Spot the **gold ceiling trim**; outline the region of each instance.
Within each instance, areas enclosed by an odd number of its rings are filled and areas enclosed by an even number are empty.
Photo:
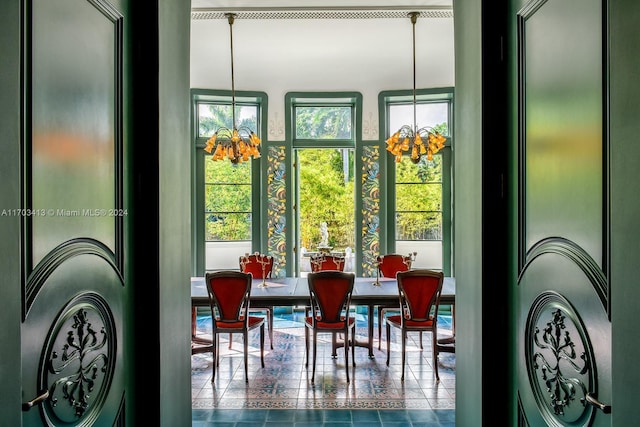
[[[340,9],[332,8],[331,10],[311,9],[249,9],[243,10],[242,8],[231,11],[227,9],[222,10],[209,8],[193,8],[191,14],[192,20],[202,20],[227,19],[226,14],[230,12],[237,14],[236,19],[284,20],[289,19],[299,20],[302,19],[327,19],[331,20],[348,19],[406,19],[409,11],[416,11],[415,7],[410,8],[389,10],[371,9]],[[452,7],[429,7],[428,9],[418,10],[419,17],[424,18],[453,18],[453,11]]]

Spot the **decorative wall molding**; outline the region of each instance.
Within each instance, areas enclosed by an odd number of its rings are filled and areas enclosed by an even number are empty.
[[[379,130],[378,122],[374,113],[370,111],[367,119],[363,119],[363,125],[362,129],[363,139],[370,140],[378,140],[378,134],[379,136],[378,128]]]
[[[273,119],[269,120],[268,130],[269,140],[274,141],[280,141],[284,140],[284,122],[279,117],[278,113],[275,111]]]

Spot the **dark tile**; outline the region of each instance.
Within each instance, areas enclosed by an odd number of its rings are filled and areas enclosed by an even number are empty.
[[[362,410],[352,410],[352,420],[354,423],[362,423],[367,422],[372,423],[379,423],[381,422],[378,410],[360,409]]]
[[[435,423],[436,426],[439,421],[439,416],[435,411],[431,410],[407,410],[407,415],[414,425],[417,423]]]
[[[238,423],[245,422],[257,423],[261,423],[260,425],[266,422],[268,411],[262,410],[250,409],[240,411],[237,420]]]
[[[408,423],[410,426],[410,419],[408,414],[406,410],[380,410],[379,415],[382,422],[385,427],[389,422],[400,423]]]
[[[303,409],[296,412],[295,417],[296,427],[300,421],[300,423],[305,422],[324,422],[324,411],[322,410],[307,409]]]
[[[384,421],[386,422],[382,422],[382,427],[413,427],[411,422],[409,421]]]
[[[211,421],[215,420],[221,422],[236,422],[239,418],[240,414],[243,410],[231,409],[227,410],[223,409],[216,409],[209,411],[209,416],[207,420]]]
[[[324,414],[324,419],[325,423],[339,422],[346,422],[351,423],[352,419],[352,415],[350,410],[327,410]]]
[[[235,424],[235,427],[263,427],[265,426],[265,422],[263,421],[240,421]]]
[[[285,410],[275,409],[271,409],[267,411],[266,422],[289,422],[293,423],[297,410],[295,409]]]

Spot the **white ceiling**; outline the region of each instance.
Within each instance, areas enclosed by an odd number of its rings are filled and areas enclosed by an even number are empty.
[[[284,95],[291,91],[356,91],[363,94],[364,118],[369,118],[371,127],[377,128],[377,100],[379,91],[411,89],[413,83],[412,42],[412,28],[408,12],[417,10],[421,13],[416,24],[416,87],[421,88],[454,86],[454,64],[452,0],[403,1],[361,0],[192,0],[191,45],[191,88],[231,90],[229,23],[223,13],[232,12],[237,14],[233,28],[234,72],[235,90],[265,91],[269,98],[269,134],[271,140],[283,138],[281,128],[284,122]],[[365,135],[365,139],[377,139],[377,134]]]

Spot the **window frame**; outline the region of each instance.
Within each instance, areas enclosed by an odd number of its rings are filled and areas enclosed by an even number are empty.
[[[289,138],[293,149],[306,148],[355,148],[358,137],[358,130],[360,126],[358,118],[361,114],[362,104],[362,98],[361,94],[354,92],[320,93],[295,92],[286,93],[285,102],[287,114],[286,120]],[[343,139],[338,138],[332,139],[313,139],[297,138],[296,131],[296,106],[313,107],[351,107],[351,138]]]
[[[299,206],[299,193],[297,189],[298,181],[296,164],[297,158],[295,154],[297,149],[312,148],[354,149],[355,160],[354,165],[357,177],[358,163],[357,159],[359,141],[362,141],[362,94],[358,92],[290,92],[285,95],[285,119],[286,139],[290,145],[290,153],[289,176],[292,177],[291,184],[291,190],[295,197],[294,206]],[[351,107],[351,139],[296,139],[295,106],[347,106]],[[300,260],[298,244],[300,232],[299,225],[295,220],[297,216],[296,210],[293,206],[288,209],[289,213],[287,220],[290,224],[295,224],[295,227],[290,228],[288,239],[291,243],[288,255],[291,262],[288,269],[289,274],[300,271]],[[357,231],[362,217],[359,212],[359,197],[356,198],[354,217],[354,226]],[[361,188],[360,180],[355,179],[354,186],[354,191],[356,195],[360,194]],[[360,267],[356,260],[356,274],[360,272]],[[356,232],[356,242],[358,242],[358,232]]]
[[[386,139],[398,129],[390,129],[390,106],[396,104],[413,104],[413,90],[404,90],[402,91],[384,91],[379,93],[379,106],[381,130],[380,150],[386,157],[386,161],[381,159],[381,167],[385,178],[381,180],[381,204],[385,208],[380,210],[380,253],[396,253],[396,187],[395,158],[386,151]],[[448,103],[448,132],[445,147],[436,154],[442,157],[442,271],[448,276],[453,274],[454,266],[452,254],[454,230],[453,225],[453,169],[453,152],[452,148],[454,123],[453,110],[454,90],[451,86],[443,88],[416,89],[416,100],[418,104],[422,103],[441,102]]]
[[[206,267],[205,256],[205,226],[203,213],[205,209],[204,192],[205,181],[204,168],[205,157],[211,156],[203,150],[210,136],[199,137],[199,105],[203,103],[217,103],[227,105],[232,104],[231,91],[225,90],[191,89],[191,100],[192,168],[192,251],[193,255],[192,268],[192,274],[197,276],[204,275]],[[261,225],[266,207],[259,195],[265,191],[266,185],[263,181],[261,172],[266,164],[266,142],[267,136],[268,98],[265,92],[245,91],[235,91],[236,105],[254,105],[258,108],[257,115],[257,127],[256,132],[261,139],[261,158],[251,160],[251,215],[252,219],[251,232],[251,244],[252,251],[261,251],[266,241],[266,232]],[[234,265],[229,267],[235,269],[238,265]]]

